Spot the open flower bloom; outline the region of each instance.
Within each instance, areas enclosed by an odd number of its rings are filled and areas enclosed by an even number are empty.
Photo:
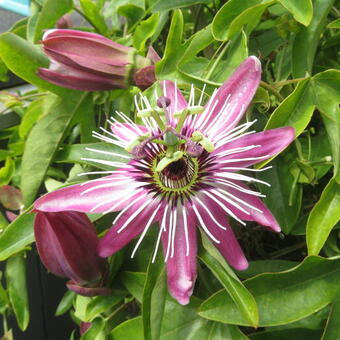
[[[49,68],[39,68],[38,75],[43,79],[57,85],[73,89],[87,91],[108,90],[127,87],[137,69],[144,68],[151,64],[150,60],[136,54],[136,50],[130,47],[124,46],[113,41],[98,34],[67,29],[53,29],[48,31],[44,34],[42,42],[44,51],[50,59],[51,63]]]
[[[101,286],[106,269],[106,261],[98,256],[96,249],[98,242],[98,238],[94,227],[85,214],[77,212],[64,212],[60,213],[48,212],[38,212],[35,218],[34,229],[36,244],[40,257],[46,268],[55,275],[72,279],[66,284],[69,289],[86,296],[105,295],[110,294],[110,289]]]
[[[105,153],[113,157],[112,161],[96,159],[91,161],[118,167],[111,175],[61,189],[43,196],[35,202],[35,208],[44,211],[78,210],[83,212],[102,213],[120,211],[113,222],[113,226],[100,241],[98,249],[100,255],[106,257],[116,252],[137,236],[141,235],[131,256],[133,256],[151,225],[155,223],[159,224],[159,233],[154,254],[154,258],[161,242],[167,267],[168,285],[171,294],[180,304],[187,304],[192,293],[196,277],[197,227],[201,227],[228,262],[238,270],[247,269],[247,261],[228,222],[227,215],[242,224],[246,221],[254,221],[276,232],[281,231],[278,223],[260,199],[261,194],[247,187],[243,182],[262,182],[246,174],[256,170],[247,167],[273,156],[285,148],[294,139],[294,128],[286,127],[256,133],[246,131],[254,122],[248,122],[237,126],[253,97],[260,81],[261,65],[257,58],[249,56],[220,88],[213,93],[205,106],[201,106],[203,93],[195,105],[193,88],[188,103],[172,81],[164,81],[161,87],[164,91],[157,101],[158,107],[152,107],[145,97],[141,95],[141,103],[136,102],[138,113],[145,125],[137,125],[121,113],[116,113],[125,122],[110,121],[112,131],[107,137],[94,133],[103,140],[124,148],[130,152],[127,165],[119,163],[115,153]]]

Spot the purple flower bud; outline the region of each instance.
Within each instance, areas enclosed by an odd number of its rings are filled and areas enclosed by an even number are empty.
[[[41,78],[57,85],[78,90],[88,91],[107,90],[122,88],[127,87],[134,74],[137,69],[150,65],[152,61],[136,54],[136,49],[121,45],[105,37],[98,34],[67,29],[54,29],[46,32],[43,37],[43,47],[51,62],[49,69],[43,68],[39,69],[38,74]]]
[[[106,267],[106,261],[99,257],[96,252],[98,242],[98,238],[93,225],[85,214],[77,212],[61,212],[57,213],[43,212],[38,211],[35,220],[34,229],[37,248],[42,261],[47,269],[56,275],[72,279],[72,284],[90,287],[96,287],[101,283]]]
[[[140,89],[144,90],[148,88],[156,81],[155,71],[155,67],[154,65],[151,65],[144,67],[136,71],[134,75],[134,79],[135,85],[139,87]]]

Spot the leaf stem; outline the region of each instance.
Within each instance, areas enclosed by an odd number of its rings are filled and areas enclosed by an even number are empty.
[[[273,85],[276,87],[280,87],[291,84],[297,83],[306,79],[308,78],[296,78],[294,79],[287,80],[279,82],[278,82]]]
[[[274,95],[281,101],[285,100],[284,99],[284,97],[277,91],[275,87],[263,81],[260,82],[260,86],[261,86],[266,89]]]

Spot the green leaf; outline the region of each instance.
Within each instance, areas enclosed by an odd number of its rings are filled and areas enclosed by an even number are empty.
[[[240,33],[233,37],[231,41],[230,40],[230,45],[227,52],[226,59],[218,63],[216,69],[211,78],[216,82],[220,82],[223,83],[248,56],[247,37],[243,30]],[[259,87],[258,91],[261,89]]]
[[[6,185],[10,182],[15,170],[15,164],[13,159],[9,157],[7,157],[4,166],[0,168],[0,186]]]
[[[87,104],[86,97],[89,95],[82,93],[77,93],[70,91],[68,95],[61,98],[56,106],[33,127],[27,139],[23,156],[22,165],[22,178],[21,189],[23,193],[25,206],[29,205],[33,202],[55,153],[63,138],[65,133],[69,127],[74,115],[78,110],[82,110]]]
[[[197,32],[195,34],[185,50],[180,60],[179,64],[182,65],[194,58],[197,54],[213,42],[214,40],[213,35],[212,37],[211,25],[209,25]]]
[[[98,317],[92,321],[92,325],[91,326],[80,338],[80,340],[104,340],[106,339],[105,335],[105,331],[104,331],[106,323],[104,319],[102,317]]]
[[[315,53],[321,36],[325,28],[328,14],[332,7],[335,0],[316,0],[313,2],[314,6],[314,15],[308,27],[302,27],[296,36],[293,44],[292,55],[292,69],[294,78],[305,77],[306,74],[311,75],[313,67]],[[297,4],[303,1],[297,1],[291,0],[296,4]]]
[[[327,71],[319,73],[312,78],[311,85],[311,90],[314,102],[321,114],[327,132],[331,147],[334,166],[334,175],[338,183],[340,183],[340,110],[338,104],[340,96],[340,71],[336,70],[327,70]]]
[[[136,272],[124,271],[120,276],[120,278],[122,282],[129,292],[131,294],[140,302],[142,302],[143,293],[143,289],[145,284],[146,278],[146,274],[141,272]]]
[[[6,259],[22,250],[34,241],[34,229],[33,231],[34,214],[30,214],[26,212],[18,216],[13,222],[9,224],[6,228],[0,235],[0,261],[6,260]]]
[[[152,37],[156,31],[160,15],[158,12],[153,14],[146,20],[140,22],[135,31],[133,37],[133,45],[137,50],[142,51],[145,49],[145,45],[148,39]]]
[[[320,340],[321,332],[320,330],[315,330],[300,328],[295,328],[293,329],[281,329],[283,330],[270,329],[269,330],[251,334],[250,340],[268,340],[277,339],[284,340],[301,339],[316,340]]]
[[[279,1],[288,11],[292,13],[293,17],[299,22],[306,26],[308,26],[312,19],[313,15],[313,8],[312,1],[310,0],[301,0],[297,1],[293,0],[279,0]]]
[[[234,302],[238,307],[242,314],[245,318],[253,327],[257,327],[259,319],[256,303],[253,297],[249,291],[243,286],[241,282],[228,274],[218,262],[210,255],[206,251],[202,251],[199,256],[199,257],[205,264],[213,273],[215,277],[219,280],[231,297]]]
[[[57,0],[59,1],[51,0],[45,0],[36,23],[34,38],[34,42],[35,42],[42,38],[43,30],[50,28],[54,28],[56,23],[63,15],[72,10],[73,4],[73,0]]]
[[[298,218],[301,206],[302,194],[302,189],[301,185],[296,185],[294,178],[289,172],[290,165],[292,164],[291,156],[288,154],[283,157],[285,158],[280,157],[271,161],[272,169],[257,173],[257,178],[258,178],[271,184],[271,187],[263,185],[259,185],[261,192],[266,196],[263,200],[276,218],[284,233],[290,233]]]
[[[28,297],[26,283],[26,269],[24,255],[20,254],[21,255],[14,256],[8,259],[6,267],[6,278],[8,289],[9,298],[12,306],[19,326],[22,331],[26,329],[29,323],[29,314]]]
[[[249,267],[245,270],[243,270],[238,272],[238,276],[244,279],[250,278],[257,275],[265,273],[269,273],[278,272],[291,269],[297,265],[297,262],[284,260],[259,260],[255,261],[250,261],[249,263]]]
[[[286,126],[290,126],[294,128],[296,137],[300,135],[304,130],[307,126],[312,116],[314,109],[313,100],[311,95],[309,85],[311,80],[307,79],[300,82],[296,88],[277,108],[270,117],[266,125],[265,130]]]
[[[157,11],[164,11],[173,9],[178,8],[190,6],[197,4],[207,4],[211,1],[209,0],[174,0],[170,1],[158,0],[153,4],[152,9],[152,11],[156,12]]]
[[[202,301],[192,295],[189,305],[182,306],[175,301],[168,299],[166,302],[165,310],[160,339],[163,340],[183,339],[190,340],[244,340],[249,339],[234,325],[230,325],[209,321],[202,318],[197,315],[197,309]]]
[[[60,301],[57,307],[55,314],[57,316],[59,316],[65,313],[72,307],[75,296],[75,293],[72,291],[68,290]]]
[[[0,82],[4,82],[8,81],[8,69],[5,64],[1,59],[0,57]]]
[[[340,29],[340,18],[337,19],[333,21],[327,25],[327,28],[331,28]]]
[[[96,3],[91,0],[80,0],[80,4],[83,11],[85,15],[98,32],[104,35],[108,34],[108,28],[104,19],[104,18],[100,12],[100,8],[99,7]]]
[[[143,293],[142,312],[144,335],[144,340],[154,340],[159,338],[163,315],[165,302],[165,298],[167,293],[166,278],[166,272],[163,259],[159,256],[153,264],[151,258],[149,262]]]
[[[340,316],[340,300],[336,300],[331,306],[331,309],[328,317],[326,326],[325,327],[324,332],[321,339],[324,340],[339,340],[340,338],[340,322],[339,324]]]
[[[248,24],[251,19],[252,15],[256,16],[257,8],[264,9],[268,6],[275,1],[267,0],[244,0],[241,2],[238,0],[230,0],[222,6],[215,16],[212,24],[212,28],[213,34],[216,40],[226,40],[230,38],[232,34],[236,33],[237,29],[239,30],[243,25],[247,23],[246,19],[248,16]],[[232,29],[232,32],[230,32],[230,28],[232,24],[235,25]],[[249,8],[251,12],[246,12]],[[233,22],[237,19],[237,23]]]
[[[124,322],[120,324],[115,328],[113,330],[111,333],[111,340],[116,340],[137,339],[143,339],[144,335],[143,334],[143,326],[142,317],[138,316],[140,317],[133,318]]]
[[[126,157],[131,155],[123,149],[115,145],[107,143],[91,143],[89,144],[76,144],[69,146],[63,147],[57,154],[55,159],[57,162],[74,163],[91,165],[100,168],[107,170],[112,170],[115,168],[111,165],[107,164],[102,164],[84,159],[84,158],[91,159],[96,159],[111,162],[123,162],[125,163],[129,160]],[[117,155],[104,154],[92,151],[94,149],[102,152],[113,153]],[[118,155],[122,155],[121,157]]]
[[[0,57],[9,69],[16,75],[30,83],[40,88],[40,87],[60,95],[66,94],[69,90],[63,88],[49,83],[43,80],[37,76],[37,71],[39,67],[48,67],[49,63],[48,59],[39,48],[16,35],[8,32],[0,35]]]
[[[115,305],[122,301],[124,297],[123,295],[118,295],[114,293],[113,293],[109,296],[98,296],[92,299],[86,308],[85,318],[90,321],[94,318],[99,316],[99,315]]]
[[[308,253],[311,255],[317,255],[322,248],[335,224],[340,220],[340,185],[336,183],[335,179],[331,179],[323,191],[319,200],[310,213],[307,223],[307,236],[306,234]]]
[[[47,112],[48,112],[51,107],[55,101],[56,97],[52,94],[45,97],[32,102],[27,108],[20,124],[19,129],[19,135],[21,139],[25,139],[30,131],[34,125],[39,119],[41,117]]]
[[[190,305],[182,306],[172,299],[167,299],[165,309],[161,332],[159,339],[164,340],[184,339],[189,340],[244,340],[249,339],[243,334],[242,334],[236,326],[223,324],[206,320],[197,315],[197,309],[201,302],[202,301],[195,297],[191,297]],[[143,339],[143,325],[141,316],[122,323],[111,332],[111,339],[114,340],[137,339]]]
[[[183,33],[183,25],[184,25],[182,12],[179,10],[175,10],[173,14],[169,31],[167,38],[163,57],[160,61],[156,63],[156,72],[158,77],[166,78],[172,73],[176,70],[177,62],[182,58],[182,54],[183,46],[181,41]]]
[[[260,318],[259,327],[275,326],[293,322],[306,317],[321,309],[336,299],[339,295],[337,282],[340,280],[340,259],[334,259],[334,260],[311,256],[307,258],[300,264],[294,268],[285,272],[262,274],[248,280],[244,281],[245,287],[251,291],[258,305]],[[228,323],[250,326],[249,322],[245,319],[227,293],[223,291],[219,291],[204,302],[200,307],[199,315],[208,319]]]

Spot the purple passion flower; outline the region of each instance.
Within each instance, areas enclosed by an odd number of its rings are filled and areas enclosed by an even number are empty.
[[[37,249],[41,259],[47,269],[57,276],[66,277],[70,279],[66,286],[79,294],[87,296],[106,295],[110,293],[110,289],[102,287],[107,265],[105,260],[98,256],[96,249],[99,242],[94,226],[84,213],[66,211],[61,213],[39,211],[35,216],[34,230]]]
[[[48,69],[44,68],[39,69],[38,74],[41,78],[49,82],[60,86],[77,90],[88,91],[108,90],[127,87],[130,83],[136,71],[150,65],[152,60],[137,55],[135,49],[130,47],[124,46],[113,41],[98,34],[67,29],[53,29],[48,31],[44,34],[42,42],[44,51],[50,59],[51,63]]]
[[[247,269],[248,263],[228,222],[227,215],[244,225],[244,221],[254,221],[278,233],[280,228],[276,220],[260,199],[262,195],[246,186],[244,182],[263,182],[247,175],[248,171],[263,171],[249,168],[253,164],[269,158],[283,150],[294,138],[294,128],[286,127],[256,133],[245,131],[255,122],[248,122],[237,126],[253,97],[260,82],[261,64],[257,57],[248,57],[220,88],[213,93],[205,106],[201,106],[203,93],[195,104],[194,91],[192,87],[188,103],[172,81],[161,82],[163,92],[154,108],[142,94],[140,104],[136,98],[137,114],[145,125],[137,125],[121,112],[116,113],[124,121],[110,120],[111,130],[104,136],[94,133],[100,139],[126,149],[130,154],[127,164],[107,160],[91,159],[98,163],[119,167],[108,176],[57,190],[42,197],[35,202],[35,208],[42,211],[53,212],[68,210],[96,213],[105,213],[120,211],[113,222],[113,226],[100,241],[98,248],[100,256],[106,257],[118,251],[134,238],[140,235],[132,254],[132,258],[149,228],[156,222],[159,226],[159,233],[153,256],[154,260],[161,242],[167,267],[168,287],[172,296],[181,304],[187,304],[192,293],[196,277],[197,226],[204,231],[231,266],[239,270]],[[116,158],[116,153],[103,152]]]

